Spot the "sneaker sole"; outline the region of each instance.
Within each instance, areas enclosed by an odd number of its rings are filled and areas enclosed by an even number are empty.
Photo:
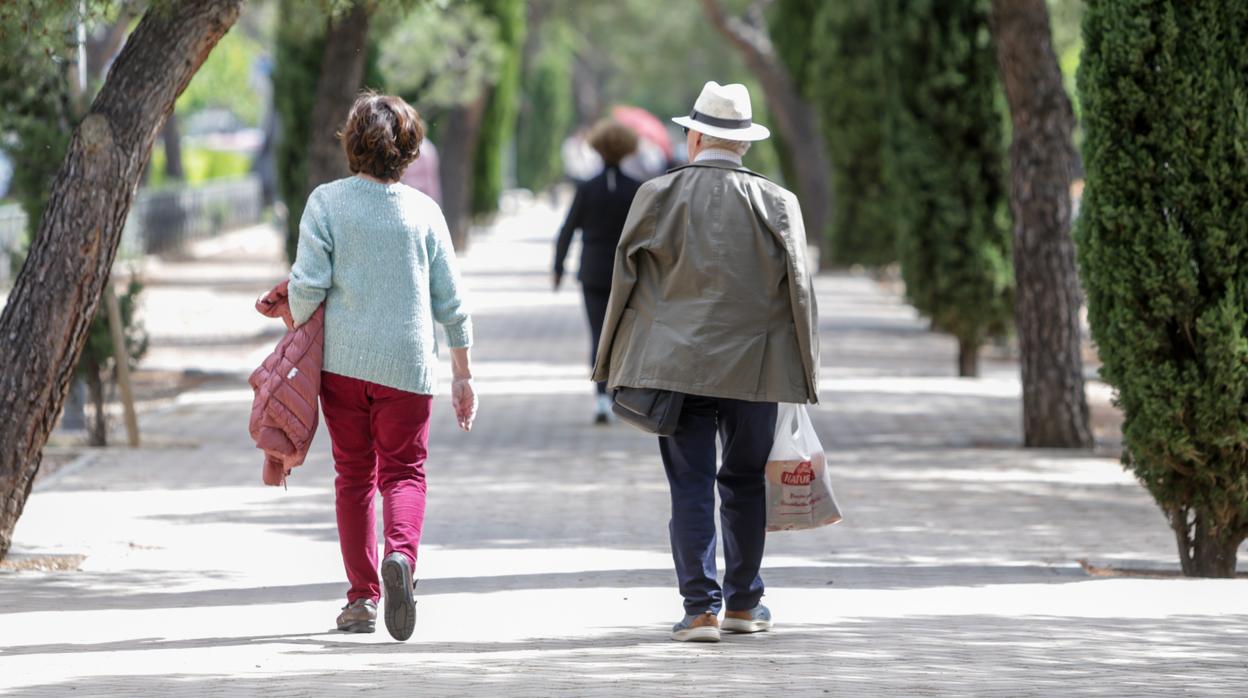
[[[725,618],[721,625],[723,631],[738,634],[745,634],[762,632],[766,632],[770,630],[772,626],[771,621],[761,620],[747,620],[741,619]]]
[[[375,621],[358,621],[353,623],[338,626],[339,632],[356,633],[375,633]]]
[[[382,574],[385,598],[385,621],[387,629],[393,638],[399,641],[405,641],[413,634],[416,620],[416,612],[412,577],[409,569],[395,560],[388,558],[382,564]]]
[[[708,626],[674,631],[671,636],[672,640],[683,642],[700,642],[709,643],[720,642],[721,638],[720,629],[716,627]]]

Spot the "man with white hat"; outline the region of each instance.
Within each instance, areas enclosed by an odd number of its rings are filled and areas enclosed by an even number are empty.
[[[720,640],[719,611],[724,610],[723,632],[759,632],[771,628],[770,611],[760,603],[764,588],[760,573],[766,527],[764,468],[774,437],[777,403],[816,403],[818,380],[817,310],[807,266],[805,233],[800,208],[794,194],[744,167],[741,159],[752,143],[769,137],[769,130],[753,122],[749,91],[742,85],[707,82],[689,115],[672,119],[686,130],[690,164],[644,183],[634,198],[617,251],[612,288],[593,377],[615,390],[639,389],[671,394],[667,404],[682,403],[674,433],[658,440],[672,497],[671,546],[686,616],[671,631],[674,640],[715,642]],[[723,501],[720,510],[726,565],[723,587],[716,580],[715,489]],[[723,441],[722,466],[717,468],[716,435]]]

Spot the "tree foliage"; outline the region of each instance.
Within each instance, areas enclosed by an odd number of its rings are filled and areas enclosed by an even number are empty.
[[[1232,576],[1237,547],[1248,535],[1248,235],[1248,84],[1248,5],[1210,0],[1131,1],[1089,4],[1086,11],[1079,85],[1085,116],[1087,185],[1076,238],[1089,307],[1089,318],[1103,364],[1101,375],[1115,387],[1124,413],[1124,460],[1167,514],[1176,532],[1183,569],[1188,575]]]
[[[280,132],[276,154],[278,193],[286,207],[287,257],[293,261],[297,245],[299,224],[307,197],[307,151],[311,137],[309,116],[313,108],[325,43],[325,21],[307,21],[308,0],[279,0],[279,26],[276,37],[273,83],[274,107],[278,115]]]
[[[90,446],[107,446],[107,422],[105,408],[105,387],[108,381],[116,376],[116,353],[108,320],[106,307],[102,303],[92,321],[84,347],[75,372],[85,382],[94,411],[94,418],[90,428]],[[138,301],[144,285],[137,279],[132,277],[124,293],[118,296],[118,307],[120,312],[128,364],[133,370],[148,349],[149,338],[143,325],[137,318]]]
[[[502,50],[502,60],[486,106],[475,156],[471,209],[473,214],[487,214],[495,212],[504,186],[505,155],[514,138],[517,110],[517,94],[519,89],[521,58],[525,29],[525,6],[523,0],[477,0],[487,16],[497,20],[499,44]]]
[[[885,116],[888,110],[882,17],[877,0],[842,0],[832,3],[815,3],[819,7],[794,19],[812,25],[813,45],[817,47],[804,61],[806,91],[820,113],[833,173],[834,209],[832,215],[830,250],[835,264],[881,266],[895,261],[897,220],[886,182],[887,132]]]
[[[404,97],[425,113],[470,103],[496,81],[507,51],[500,41],[499,21],[488,16],[479,5],[468,2],[457,2],[444,7],[432,4],[421,5],[398,19],[381,44],[378,65],[385,89]]]
[[[954,335],[960,341],[960,374],[973,375],[976,370],[975,354],[986,338],[1005,331],[1012,313],[1012,277],[1005,169],[1006,163],[1002,105],[995,58],[988,29],[986,0],[889,0],[882,34],[888,37],[888,81],[890,105],[889,184],[898,228],[899,254],[908,300],[931,321],[934,329]]]
[[[43,5],[32,0],[22,0],[11,5],[0,5],[0,105],[0,149],[12,160],[14,171],[12,189],[27,215],[29,231],[37,230],[53,179],[64,155],[75,120],[70,88],[71,68],[75,65],[77,8],[67,2]]]
[[[252,37],[236,29],[225,35],[189,84],[178,101],[176,108],[179,116],[188,116],[198,111],[215,108],[227,110],[236,116],[243,124],[254,127],[259,126],[264,105],[253,88],[255,64],[264,51],[262,45]]]
[[[518,185],[533,191],[540,191],[559,181],[562,173],[561,144],[572,128],[574,119],[572,82],[573,78],[573,60],[570,30],[562,20],[549,20],[542,25],[539,47],[531,65],[526,66],[521,85],[520,108],[517,120],[516,176]]]

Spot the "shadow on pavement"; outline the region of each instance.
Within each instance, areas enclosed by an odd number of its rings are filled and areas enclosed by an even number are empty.
[[[341,582],[169,591],[158,590],[189,579],[167,575],[139,573],[111,574],[79,573],[71,575],[16,576],[6,581],[5,589],[24,603],[0,608],[0,615],[37,611],[68,612],[107,610],[139,610],[243,606],[341,600],[347,583]],[[1055,584],[1090,581],[1088,575],[1076,567],[943,565],[939,566],[861,566],[840,568],[811,566],[765,567],[762,574],[770,590],[785,588],[899,590],[949,586],[951,579],[957,579],[960,587],[1012,584]],[[419,598],[447,594],[471,594],[529,590],[627,588],[675,588],[675,573],[669,568],[655,569],[622,569],[421,579],[418,588]],[[11,654],[13,650],[0,650],[0,655]]]

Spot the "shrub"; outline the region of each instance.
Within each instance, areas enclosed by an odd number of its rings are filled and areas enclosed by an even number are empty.
[[[1248,134],[1244,127],[1248,90],[1243,77],[1248,70],[1248,5],[1217,0],[1124,1],[1088,4],[1084,24],[1085,46],[1078,78],[1084,117],[1087,182],[1076,238],[1092,328],[1103,364],[1101,375],[1116,388],[1124,416],[1124,461],[1165,512],[1176,534],[1183,572],[1191,576],[1233,576],[1238,545],[1248,537],[1248,209]]]

